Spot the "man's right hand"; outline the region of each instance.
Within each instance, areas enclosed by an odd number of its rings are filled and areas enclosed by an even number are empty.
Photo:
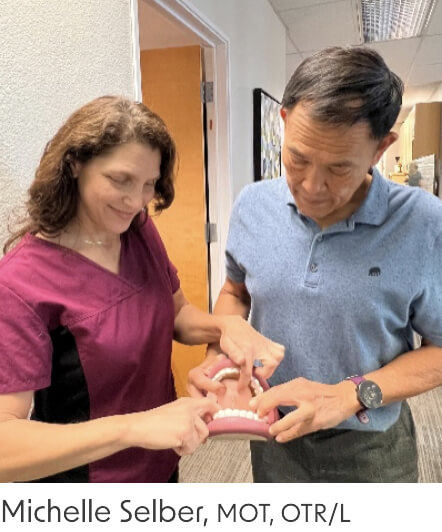
[[[209,345],[206,358],[204,362],[189,372],[187,390],[192,397],[204,397],[209,391],[219,396],[225,388],[223,384],[212,380],[208,377],[209,369],[218,361],[220,356],[228,355],[233,362],[237,364],[240,369],[240,377],[238,383],[240,389],[249,385],[253,367],[256,360],[260,361],[261,366],[256,368],[254,373],[267,380],[273,373],[284,357],[284,346],[273,341],[261,334],[252,327],[246,321],[250,311],[251,297],[244,282],[235,282],[227,277],[220,293],[214,309],[214,313],[224,318],[226,325],[224,332],[221,336],[220,343],[223,347],[223,352],[218,344]],[[239,316],[243,320],[238,320]]]

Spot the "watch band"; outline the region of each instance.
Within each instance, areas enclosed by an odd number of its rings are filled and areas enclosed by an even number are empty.
[[[362,424],[368,424],[370,420],[368,414],[367,409],[361,405],[362,407],[355,415]],[[355,375],[354,376],[350,376],[345,379],[351,381],[357,386],[366,380],[363,376]]]
[[[358,385],[362,382],[366,380],[363,376],[354,375],[356,376],[351,376],[346,378],[346,380],[350,380],[357,385]]]

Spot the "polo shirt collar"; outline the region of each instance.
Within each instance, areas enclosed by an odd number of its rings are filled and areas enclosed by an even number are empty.
[[[349,219],[356,223],[375,225],[381,225],[387,217],[388,213],[388,183],[379,172],[376,168],[373,168],[373,173],[372,180],[369,191],[366,198],[359,208]],[[287,205],[293,206],[298,215],[300,215],[292,194],[288,186],[286,178],[284,178],[286,183],[285,198]]]
[[[285,188],[284,186],[285,192],[285,200],[287,204],[288,205],[293,206],[295,209],[297,213],[298,211],[298,210],[292,194],[289,187],[287,182],[287,178],[285,176],[283,177],[285,184]]]
[[[361,223],[379,226],[386,220],[388,213],[389,194],[388,193],[388,184],[386,180],[375,167],[373,170],[372,180],[368,194],[364,201],[356,212],[352,216],[355,223]]]

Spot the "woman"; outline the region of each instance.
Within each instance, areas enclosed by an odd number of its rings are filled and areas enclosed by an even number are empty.
[[[223,349],[250,375],[250,359],[257,358],[274,367],[282,357],[282,347],[266,339],[237,317],[206,315],[187,302],[180,288],[178,278],[145,207],[152,201],[157,212],[168,207],[174,198],[173,176],[176,148],[162,120],[143,105],[117,97],[102,97],[82,107],[71,116],[46,147],[29,192],[26,224],[5,245],[6,256],[0,261],[0,297],[4,309],[0,318],[0,481],[33,480],[56,482],[162,482],[176,479],[178,456],[192,451],[208,436],[205,420],[209,420],[218,407],[206,398],[176,400],[170,364],[172,338],[189,345],[220,341]],[[27,416],[34,400],[31,420]]]

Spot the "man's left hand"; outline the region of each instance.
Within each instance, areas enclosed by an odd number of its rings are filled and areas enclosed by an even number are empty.
[[[280,406],[293,406],[297,407],[295,411],[289,413],[270,427],[270,433],[280,444],[313,432],[334,427],[357,412],[361,407],[356,397],[354,384],[350,381],[343,381],[334,385],[323,384],[302,378],[297,378],[286,383],[273,387],[250,401],[250,406],[257,411],[259,417],[263,417],[273,408]]]

